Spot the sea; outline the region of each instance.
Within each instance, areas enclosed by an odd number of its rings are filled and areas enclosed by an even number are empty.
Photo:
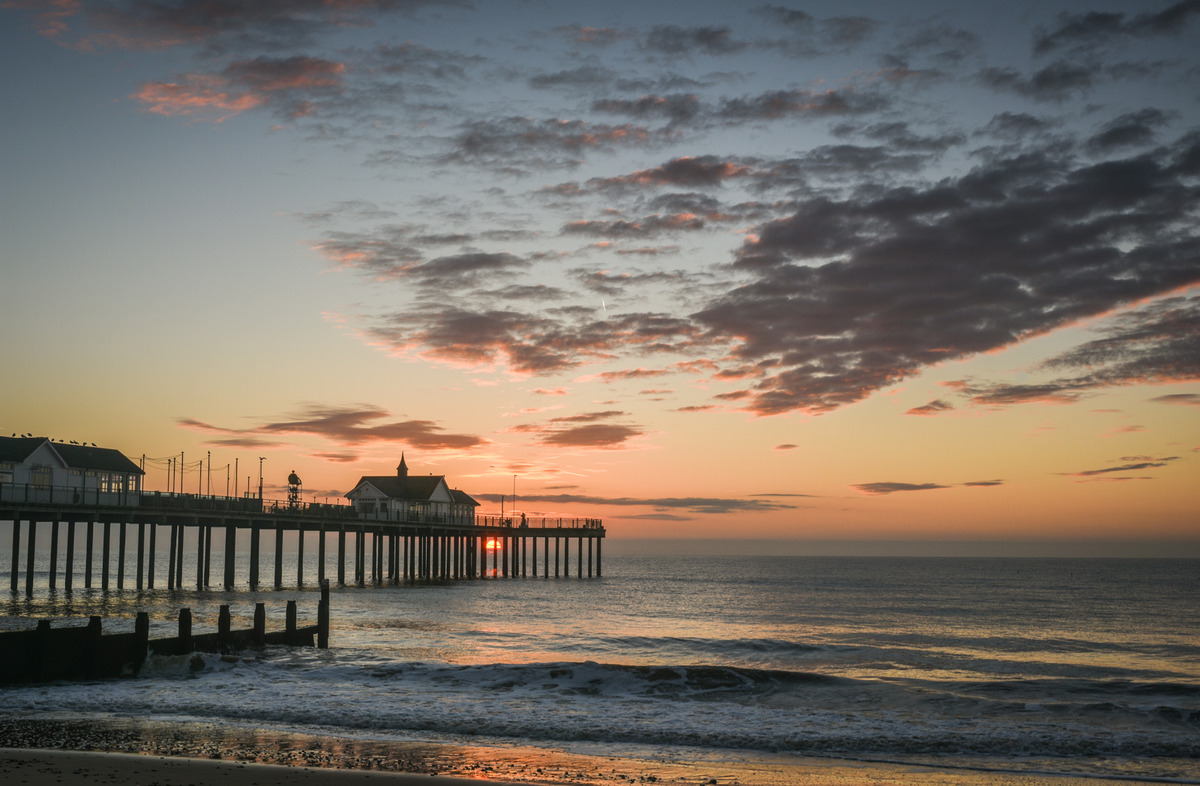
[[[496,750],[534,749],[613,762],[769,763],[776,774],[808,757],[971,771],[1200,783],[1200,562],[1190,560],[617,555],[606,549],[602,577],[504,577],[394,586],[332,587],[329,649],[272,647],[234,657],[152,657],[138,675],[113,680],[0,687],[0,714],[11,723],[52,720],[103,723],[135,719],[356,741]],[[106,631],[131,630],[136,611],[150,611],[153,637],[173,635],[178,608],[190,608],[196,633],[215,629],[219,605],[230,604],[235,628],[251,628],[254,603],[265,603],[270,628],[281,627],[285,600],[297,599],[301,625],[315,623],[319,595],[313,585],[275,590],[64,590],[0,596],[0,629],[29,628],[44,616],[69,626],[101,613]]]

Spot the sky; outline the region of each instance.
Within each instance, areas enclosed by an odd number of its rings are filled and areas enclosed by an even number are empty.
[[[402,455],[413,474],[438,474],[479,501],[481,514],[517,509],[532,517],[601,517],[613,542],[651,549],[817,553],[1200,555],[1200,2],[606,2],[382,0],[0,0],[0,368],[0,431],[115,447],[146,468],[145,488],[243,494],[262,470],[266,497],[283,498],[289,472],[302,476],[305,500],[339,500],[364,475],[392,475]]]

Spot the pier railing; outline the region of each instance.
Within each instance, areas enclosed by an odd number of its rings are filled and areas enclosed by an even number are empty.
[[[411,510],[402,516],[385,517],[365,515],[352,505],[333,502],[292,502],[248,496],[236,497],[155,491],[104,491],[100,489],[0,482],[0,503],[46,505],[86,508],[124,508],[135,507],[150,511],[227,514],[299,516],[324,520],[386,522],[392,523],[492,527],[523,529],[590,529],[603,527],[603,519],[586,518],[509,515],[463,515]]]

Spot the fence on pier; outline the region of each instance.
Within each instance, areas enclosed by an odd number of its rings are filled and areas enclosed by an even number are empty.
[[[107,678],[137,674],[149,655],[184,655],[195,652],[226,654],[256,646],[275,645],[328,647],[330,621],[329,608],[329,586],[327,581],[322,586],[317,625],[298,628],[296,601],[287,602],[284,630],[266,631],[265,604],[256,603],[253,629],[231,630],[230,606],[220,606],[217,632],[194,634],[190,609],[180,609],[177,636],[149,640],[149,618],[146,612],[137,613],[134,632],[102,635],[102,617],[93,615],[85,627],[52,628],[49,619],[39,620],[36,630],[0,633],[0,684]]]

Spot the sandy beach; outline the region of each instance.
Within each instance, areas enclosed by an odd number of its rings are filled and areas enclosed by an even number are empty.
[[[471,777],[262,764],[252,762],[182,758],[124,753],[18,749],[0,749],[0,773],[5,783],[32,786],[93,786],[97,784],[123,784],[129,786],[190,786],[219,782],[229,786],[407,786],[430,783],[431,776],[439,783],[462,784],[485,782],[498,784],[533,783],[649,783],[718,784],[791,784],[795,786],[848,786],[855,784],[945,786],[964,784],[976,786],[1082,786],[1095,780],[1078,778],[955,771],[877,764],[807,760],[785,773],[773,768],[722,772],[710,778],[663,765],[662,775],[646,775],[636,778],[616,773],[584,770],[560,773],[557,778],[523,777],[518,782],[489,777],[480,771]]]

